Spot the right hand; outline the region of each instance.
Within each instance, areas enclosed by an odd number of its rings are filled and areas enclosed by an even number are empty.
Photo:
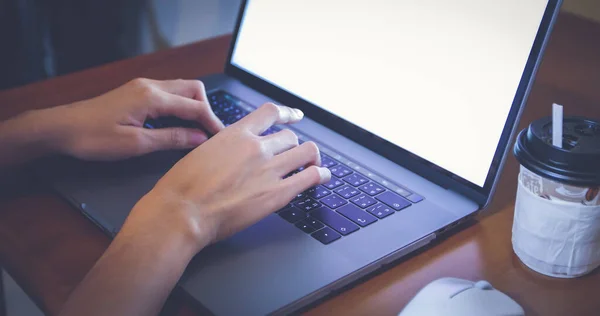
[[[297,136],[288,129],[264,137],[258,136],[275,124],[287,124],[299,121],[303,116],[301,111],[268,103],[219,133],[178,162],[134,208],[123,228],[129,230],[144,230],[143,234],[177,233],[182,234],[195,245],[196,252],[207,245],[232,235],[255,223],[264,217],[286,205],[298,194],[309,188],[329,181],[332,173],[326,168],[320,167],[320,153],[314,142],[306,142],[299,146]],[[301,167],[306,167],[303,171],[284,179],[286,175]]]

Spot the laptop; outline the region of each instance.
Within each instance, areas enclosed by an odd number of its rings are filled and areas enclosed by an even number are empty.
[[[311,140],[319,145],[323,165],[332,170],[332,180],[298,195],[290,204],[244,231],[201,251],[192,261],[177,286],[213,315],[290,314],[452,232],[451,228],[481,213],[490,201],[523,108],[561,3],[557,0],[455,1],[393,1],[249,0],[242,3],[224,73],[202,78],[213,110],[227,126],[269,101],[301,109],[306,114],[302,122],[289,126],[274,126],[267,134],[287,127],[297,134],[301,142]],[[63,176],[54,187],[109,235],[115,236],[132,207],[185,152],[167,151],[117,163],[72,165],[73,174]],[[173,118],[163,118],[147,123],[147,128],[192,124]]]

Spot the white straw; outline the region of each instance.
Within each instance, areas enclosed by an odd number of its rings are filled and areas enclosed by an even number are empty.
[[[555,103],[553,104],[552,123],[552,132],[553,130],[552,138],[552,142],[554,147],[562,148],[563,132],[563,106]]]

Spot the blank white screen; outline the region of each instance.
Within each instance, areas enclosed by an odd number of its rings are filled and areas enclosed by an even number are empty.
[[[233,64],[449,171],[454,173],[479,186],[483,186],[548,1],[544,0],[453,0],[378,0],[362,1],[340,0],[251,0],[248,4],[232,59]]]

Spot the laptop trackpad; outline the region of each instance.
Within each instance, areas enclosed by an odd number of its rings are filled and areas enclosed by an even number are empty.
[[[156,183],[177,161],[183,157],[184,153],[171,151],[151,154],[146,156],[119,162],[103,163],[95,163],[76,161],[69,161],[67,169],[64,165],[60,168],[66,170],[54,184],[54,188],[64,197],[109,234],[114,236],[124,222],[130,211],[140,198],[153,188]]]

